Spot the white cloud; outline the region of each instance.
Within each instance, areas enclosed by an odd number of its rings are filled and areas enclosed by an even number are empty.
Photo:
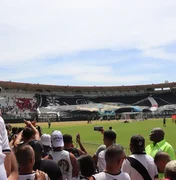
[[[74,78],[74,76],[81,76],[85,74],[94,74],[103,75],[108,74],[112,72],[112,70],[111,66],[105,66],[84,64],[83,66],[83,64],[71,62],[67,63],[62,62],[58,62],[58,63],[51,64],[45,65],[46,64],[41,65],[35,64],[25,64],[22,66],[17,65],[16,67],[11,69],[13,70],[5,71],[1,71],[0,74],[1,79],[8,80],[23,80],[32,78],[49,77],[51,78],[55,76],[71,77]]]
[[[156,48],[150,49],[146,49],[143,53],[144,56],[146,57],[146,56],[159,59],[167,60],[171,60],[176,62],[176,52],[166,52],[168,51],[164,48],[160,47]]]
[[[33,63],[26,63],[22,66],[18,65],[11,69],[5,70],[7,72],[1,71],[0,74],[1,80],[7,80],[24,82],[29,82],[49,84],[77,85],[120,85],[133,84],[150,83],[159,82],[155,80],[159,80],[163,78],[163,74],[157,72],[153,73],[139,72],[138,71],[145,68],[153,68],[154,70],[155,63],[149,64],[136,64],[135,66],[131,66],[130,69],[133,72],[128,74],[126,70],[115,66],[115,67],[106,64],[104,65],[98,65],[86,63],[82,63],[81,65],[79,61],[77,62],[59,62],[52,64],[40,64],[42,65],[36,64],[34,67]],[[125,68],[128,69],[128,63]]]
[[[176,10],[176,1],[174,0],[113,0],[89,0],[85,1],[79,0],[51,0],[14,0],[6,1],[0,0],[1,4],[0,9],[0,61],[1,67],[8,68],[0,72],[1,80],[24,81],[32,81],[53,84],[68,84],[105,85],[153,83],[165,80],[164,74],[159,73],[159,69],[163,68],[164,64],[159,64],[151,61],[147,62],[147,58],[154,58],[174,61],[176,56],[175,52],[168,52],[164,47],[176,41]],[[125,52],[126,49],[135,49],[140,52],[134,55],[129,53],[113,53],[116,52]],[[109,54],[95,54],[101,49],[110,51]],[[91,55],[79,55],[83,52],[96,52]],[[154,74],[151,73],[145,74],[149,70],[153,70]],[[128,61],[128,64],[122,64],[123,61]],[[137,71],[145,69],[143,73]],[[142,61],[146,61],[142,64],[137,62]],[[51,60],[50,65],[46,60]],[[129,63],[129,60],[135,63]]]
[[[97,49],[112,49],[135,48],[144,51],[148,49],[170,43],[176,40],[176,24],[174,23],[176,20],[176,13],[175,9],[176,5],[176,0],[166,0],[132,0],[91,0],[87,1],[77,0],[72,1],[70,0],[55,0],[51,1],[47,0],[19,0],[3,1],[1,0],[0,13],[0,63],[15,63],[48,56],[54,56],[77,51]]]

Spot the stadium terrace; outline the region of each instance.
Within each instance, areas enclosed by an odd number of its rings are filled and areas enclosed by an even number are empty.
[[[35,118],[40,121],[45,121],[49,118],[53,121],[79,120],[98,119],[140,119],[152,116],[161,116],[164,114],[172,115],[176,113],[176,83],[167,83],[143,85],[127,86],[64,86],[50,85],[36,84],[0,81],[1,92],[0,93],[0,99],[1,111],[3,118],[12,122],[18,122],[22,119],[33,119]]]

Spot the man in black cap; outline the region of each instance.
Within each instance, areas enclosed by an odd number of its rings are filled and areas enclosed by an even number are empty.
[[[158,178],[158,173],[157,168],[154,162],[154,159],[150,156],[145,153],[145,140],[142,136],[138,135],[134,135],[136,136],[132,136],[130,142],[130,150],[132,153],[123,163],[122,167],[122,171],[127,173],[130,175],[131,179],[132,180],[142,180],[149,179],[153,180]]]

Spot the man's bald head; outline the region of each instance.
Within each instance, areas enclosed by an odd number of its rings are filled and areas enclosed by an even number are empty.
[[[107,148],[105,155],[106,166],[108,167],[112,167],[121,166],[121,162],[122,163],[125,156],[124,148],[120,145],[116,145],[114,144]]]
[[[150,140],[154,142],[155,143],[159,142],[164,139],[164,137],[165,133],[164,133],[163,129],[159,128],[156,128],[152,129],[152,130],[150,134]]]
[[[155,132],[159,133],[164,134],[164,130],[162,128],[156,127],[158,128],[154,128],[153,127],[152,132]]]
[[[171,162],[170,155],[169,157],[168,153],[164,152],[159,152],[155,155],[154,160],[155,162],[162,161],[168,163],[170,160]]]
[[[33,164],[35,160],[35,155],[34,151],[32,147],[28,145],[25,145],[21,147],[17,150],[16,155],[16,156],[19,166],[27,166],[31,163]]]
[[[165,152],[158,152],[154,158],[154,161],[158,169],[159,174],[160,173],[164,173],[164,170],[167,163],[171,161],[170,156]]]
[[[164,175],[165,173],[165,178],[167,178],[171,180],[176,180],[176,160],[173,160],[168,163],[167,164],[165,168]]]

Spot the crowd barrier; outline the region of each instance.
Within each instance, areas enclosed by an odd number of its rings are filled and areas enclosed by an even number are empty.
[[[92,155],[95,154],[96,151],[101,144],[97,143],[86,142],[82,142],[83,146],[84,146],[88,153],[88,154]],[[124,147],[124,150],[127,156],[131,154],[130,148],[126,147]],[[176,154],[176,149],[175,151],[175,156]],[[77,143],[76,146],[78,146]]]
[[[84,146],[88,153],[89,154],[93,155],[93,153],[94,155],[96,151],[101,144],[97,143],[86,142],[82,142],[83,146]],[[129,148],[125,147],[124,148],[126,155],[130,155],[131,153]],[[78,146],[77,143],[76,146]],[[102,143],[103,145],[103,142]]]

